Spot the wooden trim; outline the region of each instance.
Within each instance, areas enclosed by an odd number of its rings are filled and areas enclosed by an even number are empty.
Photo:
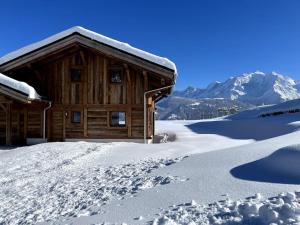
[[[65,40],[60,40],[60,41],[44,47],[43,48],[33,52],[31,52],[18,58],[8,62],[0,66],[3,72],[22,66],[27,63],[36,59],[40,59],[46,56],[53,55],[63,51],[67,48],[73,46],[77,39],[76,36],[70,36],[70,37],[63,39]]]
[[[0,86],[0,93],[11,98],[24,103],[30,103],[30,102],[25,94],[24,95],[19,93],[15,91],[10,88],[5,87],[1,85]]]

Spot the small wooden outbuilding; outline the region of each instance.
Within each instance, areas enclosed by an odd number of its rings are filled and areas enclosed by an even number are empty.
[[[126,141],[151,141],[154,134],[154,121],[155,103],[164,97],[171,93],[176,77],[176,68],[174,63],[167,59],[143,51],[121,42],[117,41],[80,27],[74,27],[65,31],[6,55],[0,59],[0,143],[13,144],[34,143],[46,141],[98,140],[105,141],[119,140]]]

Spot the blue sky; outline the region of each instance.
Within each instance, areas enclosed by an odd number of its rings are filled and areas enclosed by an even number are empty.
[[[275,71],[300,80],[300,1],[294,0],[186,0],[113,0],[107,1],[47,0],[28,0],[24,1],[8,0],[1,0],[1,15],[0,56],[21,47],[73,26],[79,25],[153,53],[170,58],[177,64],[179,75],[177,82],[176,89],[182,89],[190,85],[198,87],[203,87],[215,80],[223,81],[228,77],[258,70],[269,72]]]

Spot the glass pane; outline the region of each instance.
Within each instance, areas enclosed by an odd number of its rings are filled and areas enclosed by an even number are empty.
[[[126,122],[125,117],[125,112],[119,112],[119,125],[124,126],[125,126],[125,120]]]
[[[81,112],[73,112],[72,122],[76,123],[80,123],[81,121]]]
[[[71,81],[73,82],[77,82],[81,81],[81,70],[79,69],[71,69]]]
[[[119,119],[118,112],[112,112],[111,117],[111,125],[114,126],[118,126],[118,121]]]
[[[121,70],[111,70],[111,82],[114,83],[120,83],[122,82],[121,77]]]

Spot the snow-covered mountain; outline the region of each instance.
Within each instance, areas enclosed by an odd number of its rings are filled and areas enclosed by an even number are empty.
[[[239,76],[229,78],[224,82],[214,82],[208,85],[206,89],[202,89],[190,87],[182,91],[175,91],[173,95],[176,96],[195,99],[212,98],[222,98],[234,100],[238,100],[243,102],[252,104],[256,105],[269,104],[275,104],[289,100],[300,98],[300,86],[299,82],[294,80],[290,77],[279,74],[275,72],[269,73],[265,73],[259,71],[251,73],[246,73]]]

